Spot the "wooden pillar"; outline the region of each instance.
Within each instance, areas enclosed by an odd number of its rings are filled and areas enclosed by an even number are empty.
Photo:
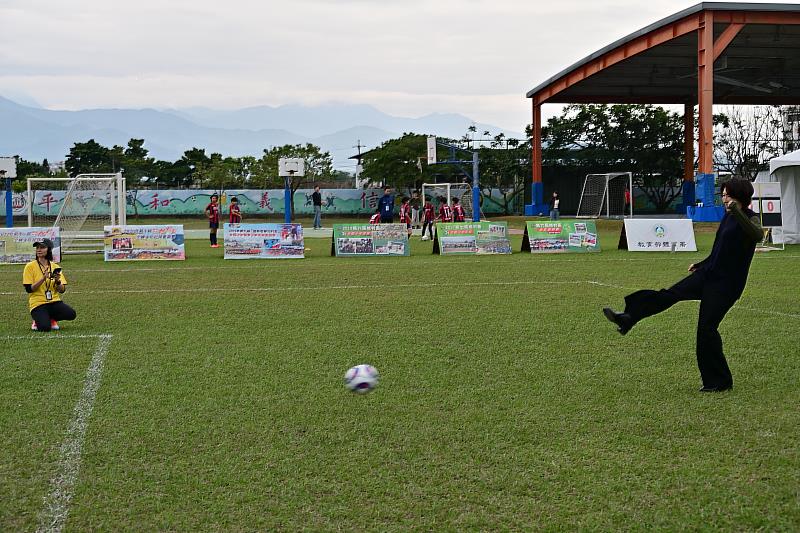
[[[534,99],[533,104],[532,155],[532,179],[533,183],[542,183],[542,155],[541,132],[541,104],[538,104]]]
[[[699,125],[698,134],[698,173],[709,174],[713,172],[713,74],[714,54],[713,11],[703,11],[700,16],[700,22],[698,32],[698,120]]]
[[[684,182],[691,182],[694,178],[694,105],[690,103],[685,103],[684,108]]]

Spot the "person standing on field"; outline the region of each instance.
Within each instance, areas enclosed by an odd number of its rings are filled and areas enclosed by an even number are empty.
[[[391,188],[387,186],[384,189],[384,195],[379,200],[378,206],[380,210],[381,218],[381,223],[393,223],[393,216],[395,199],[391,192]]]
[[[229,208],[229,222],[233,224],[238,224],[242,222],[242,218],[241,209],[237,197],[233,195]]]
[[[726,212],[720,224],[709,256],[701,262],[689,265],[689,275],[668,289],[655,290],[641,290],[625,296],[625,309],[620,314],[607,307],[602,309],[606,318],[618,326],[618,332],[624,335],[639,321],[663,311],[680,301],[699,300],[700,304],[696,338],[696,357],[702,380],[701,392],[719,392],[733,388],[733,378],[723,352],[723,343],[717,328],[729,310],[743,293],[757,242],[764,238],[758,216],[749,207],[754,189],[749,180],[734,179],[722,184],[721,193]]]
[[[407,229],[408,236],[410,237],[412,233],[410,199],[407,197],[403,197],[401,200],[400,215],[400,223],[405,224]]]
[[[452,204],[453,222],[465,222],[465,213],[463,208],[460,204],[458,197],[452,197]]]
[[[550,204],[550,220],[559,220],[560,216],[559,205],[560,207],[560,199],[557,191],[553,191],[549,204]]]
[[[420,225],[420,209],[422,204],[419,192],[415,190],[412,194],[410,202],[411,208],[411,223],[413,229],[417,229]]]
[[[319,186],[315,186],[312,195],[312,200],[314,213],[313,229],[322,229],[321,220],[322,198]]]
[[[434,223],[435,219],[435,210],[434,206],[431,201],[426,199],[423,209],[423,224],[421,234],[421,240],[427,240],[425,233],[427,228],[431,241],[434,237],[433,232]]]
[[[206,207],[204,211],[209,221],[210,237],[211,248],[218,248],[219,246],[217,240],[217,231],[219,227],[220,213],[217,194],[211,194],[210,202]]]
[[[448,223],[453,221],[453,217],[452,210],[445,197],[440,197],[439,200],[440,204],[439,209],[439,213],[437,219],[444,223]]]

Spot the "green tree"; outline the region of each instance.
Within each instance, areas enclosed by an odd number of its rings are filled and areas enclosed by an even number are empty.
[[[482,147],[478,149],[479,157],[479,174],[482,197],[490,196],[493,188],[499,190],[502,196],[504,214],[512,214],[514,210],[514,205],[520,194],[524,194],[525,185],[530,181],[530,144],[516,139],[508,139],[501,133],[492,138],[488,147]],[[488,131],[484,135],[489,136]]]
[[[91,139],[84,143],[75,143],[66,158],[65,163],[65,167],[69,176],[73,177],[79,174],[96,173],[111,173],[113,166],[109,149],[97,143],[94,139]]]
[[[155,159],[148,156],[149,152],[144,146],[144,139],[135,139],[131,138],[121,155],[121,167],[123,170],[126,183],[129,187],[136,187],[140,184],[142,177],[158,177],[155,173]]]
[[[633,172],[634,180],[660,212],[664,212],[679,194],[683,171],[683,118],[678,114],[653,105],[581,105],[567,105],[559,117],[552,117],[542,131],[543,147],[543,163],[556,166],[570,167],[586,174],[619,171]]]

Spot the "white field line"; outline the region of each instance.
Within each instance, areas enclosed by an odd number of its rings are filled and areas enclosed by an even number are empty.
[[[96,397],[100,384],[105,360],[112,335],[104,334],[100,335],[53,336],[50,338],[83,338],[94,337],[98,338],[98,343],[87,371],[83,389],[74,410],[74,417],[69,427],[65,438],[59,450],[58,471],[50,484],[50,492],[44,497],[44,508],[40,514],[37,532],[60,532],[64,528],[78,475],[80,470],[82,449],[89,419],[92,413]]]
[[[736,305],[733,309],[753,312],[766,314],[788,318],[800,319],[800,314],[785,313],[776,311],[753,308]]]

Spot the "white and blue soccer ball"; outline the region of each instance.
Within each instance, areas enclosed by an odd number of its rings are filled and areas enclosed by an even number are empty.
[[[349,369],[344,376],[345,385],[347,389],[355,393],[364,394],[371,391],[377,386],[379,379],[379,375],[376,368],[367,364],[360,364]]]

